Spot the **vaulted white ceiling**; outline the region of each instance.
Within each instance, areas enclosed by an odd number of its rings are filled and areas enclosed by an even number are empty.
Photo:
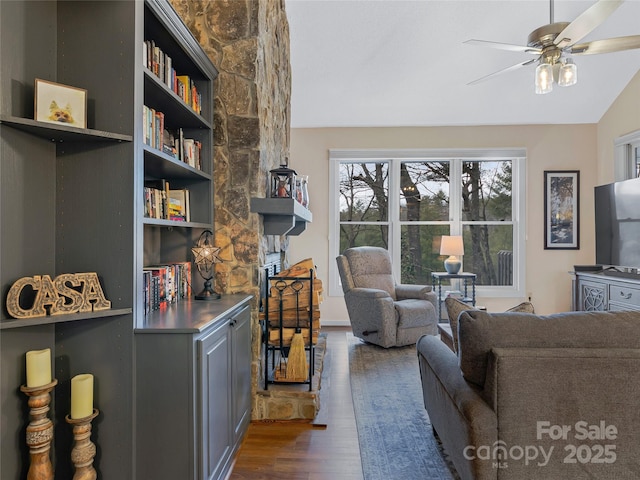
[[[462,44],[470,38],[525,45],[530,32],[550,22],[550,2],[546,0],[285,0],[291,35],[292,94],[292,127],[417,126],[596,123],[640,68],[640,49],[607,54],[575,56],[579,80],[577,85],[563,88],[556,86],[549,95],[535,95],[533,81],[536,63],[472,86],[469,82],[514,64],[535,58],[526,54]],[[622,36],[640,34],[640,0],[626,0],[612,15],[580,42]],[[554,20],[570,22],[595,2],[579,0],[554,0]]]

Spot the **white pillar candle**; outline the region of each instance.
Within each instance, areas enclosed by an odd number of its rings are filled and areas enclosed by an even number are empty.
[[[26,354],[26,377],[27,387],[36,387],[46,385],[52,382],[51,369],[51,356],[50,349],[48,349],[29,351]]]
[[[71,383],[71,418],[74,419],[84,418],[90,416],[93,412],[93,375],[89,374],[80,374],[72,378]]]

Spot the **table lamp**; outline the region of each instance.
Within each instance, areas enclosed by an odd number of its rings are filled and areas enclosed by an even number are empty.
[[[462,236],[442,236],[440,251],[440,255],[446,255],[450,256],[443,263],[448,274],[456,274],[460,271],[461,265],[461,260],[456,257],[459,255],[464,255],[463,239]]]
[[[223,262],[219,256],[220,248],[213,245],[213,233],[209,230],[205,230],[200,236],[195,247],[192,247],[192,252],[194,256],[194,262],[200,274],[205,281],[203,291],[194,297],[198,300],[216,300],[220,298],[220,294],[213,291],[211,281],[214,275],[214,264]]]

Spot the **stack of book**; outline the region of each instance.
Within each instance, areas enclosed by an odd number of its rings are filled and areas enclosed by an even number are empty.
[[[143,274],[144,303],[145,313],[163,308],[173,303],[190,298],[191,294],[191,262],[178,262],[164,265],[144,267]]]
[[[188,189],[170,189],[169,182],[163,179],[155,181],[146,181],[144,187],[145,217],[150,218],[191,222],[190,207],[190,193]]]
[[[184,133],[182,127],[173,133],[165,127],[165,114],[145,105],[143,107],[143,140],[145,144],[157,149],[174,158],[186,163],[192,167],[201,170],[202,168],[201,157],[202,143],[198,140],[184,137]]]
[[[160,47],[156,45],[154,40],[147,40],[143,42],[143,65],[155,75],[170,89],[197,113],[200,114],[202,101],[201,95],[198,91],[195,82],[187,75],[178,75],[173,67],[171,57],[162,51]]]

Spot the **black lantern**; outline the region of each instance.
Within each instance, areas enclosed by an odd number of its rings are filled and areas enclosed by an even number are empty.
[[[288,168],[287,165],[280,165],[279,168],[271,170],[270,196],[272,198],[295,198],[296,192],[296,185],[295,180],[296,172],[292,169]]]

